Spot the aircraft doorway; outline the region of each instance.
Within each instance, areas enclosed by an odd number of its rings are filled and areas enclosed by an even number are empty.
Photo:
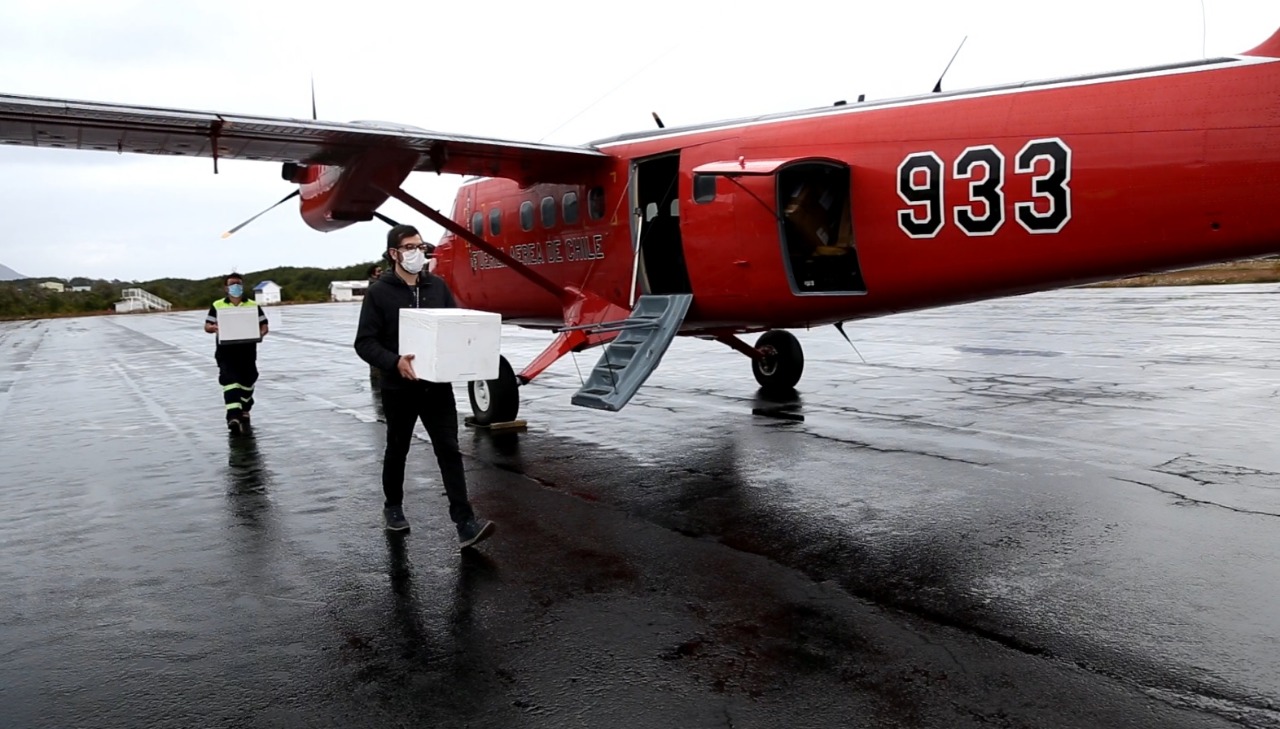
[[[861,294],[866,292],[857,256],[853,231],[850,188],[850,167],[836,162],[814,160],[787,165],[776,172],[781,242],[793,289],[796,293]]]
[[[668,155],[636,162],[633,169],[637,224],[639,235],[638,287],[642,293],[662,295],[692,293],[683,250],[679,221],[678,176],[679,153]]]

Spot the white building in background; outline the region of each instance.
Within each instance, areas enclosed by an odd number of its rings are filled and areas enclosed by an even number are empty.
[[[38,284],[39,287],[48,290],[58,292],[65,292],[65,286],[63,283],[54,281],[46,281]]]
[[[368,281],[361,280],[357,281],[333,281],[330,285],[330,300],[334,302],[362,301],[369,285]]]
[[[254,301],[260,305],[278,304],[281,303],[282,287],[272,281],[268,280],[258,283],[254,288]]]

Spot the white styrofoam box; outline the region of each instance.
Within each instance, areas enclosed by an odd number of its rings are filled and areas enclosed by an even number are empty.
[[[468,309],[451,308],[416,309],[400,309],[399,330],[399,355],[413,354],[412,366],[418,379],[434,382],[463,382],[496,379],[498,375],[500,350],[501,318],[500,314]]]
[[[218,342],[223,343],[261,340],[257,308],[253,307],[216,308],[218,332]]]

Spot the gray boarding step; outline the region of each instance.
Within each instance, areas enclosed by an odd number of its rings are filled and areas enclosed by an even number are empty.
[[[605,346],[602,356],[585,383],[570,399],[573,405],[617,412],[626,404],[656,368],[683,321],[692,301],[692,294],[646,295],[638,299],[630,316],[623,322],[600,325],[599,330],[621,330],[621,334],[611,343]]]

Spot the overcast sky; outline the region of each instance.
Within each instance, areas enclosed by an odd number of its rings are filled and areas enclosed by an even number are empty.
[[[690,0],[413,3],[362,0],[327,13],[319,2],[133,0],[107,3],[7,0],[0,7],[0,92],[298,118],[310,117],[309,78],[314,74],[320,119],[339,121],[364,119],[400,122],[440,131],[573,145],[654,125],[649,113],[656,110],[668,126],[823,105],[864,94],[871,100],[928,92],[965,35],[969,37],[943,83],[948,90],[1246,52],[1280,28],[1278,0],[1202,0],[1176,0],[1076,0],[1070,3],[941,0],[760,3],[754,11],[744,4]],[[219,234],[292,191],[275,164],[223,161],[215,177],[211,161],[92,152],[0,148],[0,262],[26,275],[143,280],[165,276],[197,278],[277,266],[343,266],[378,256],[386,226],[375,221],[324,235],[305,226],[291,200],[224,242]],[[460,178],[416,173],[405,187],[446,212]],[[393,200],[381,209],[392,218],[418,224],[430,240],[441,230]]]

